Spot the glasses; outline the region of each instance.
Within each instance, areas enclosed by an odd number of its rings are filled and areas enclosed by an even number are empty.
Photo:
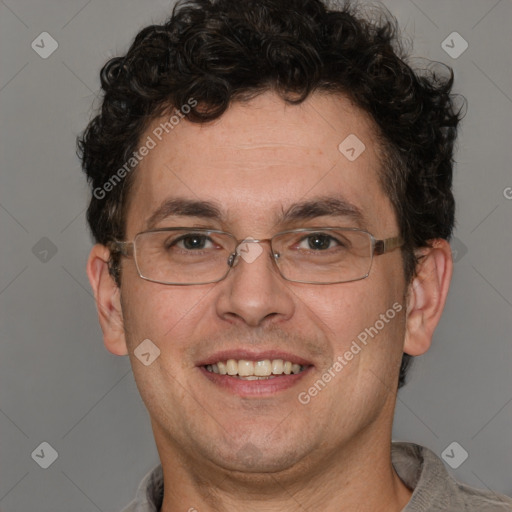
[[[214,283],[223,280],[242,257],[248,263],[257,258],[261,252],[248,244],[265,242],[270,244],[272,260],[281,276],[288,281],[312,284],[331,284],[355,281],[368,277],[374,257],[391,251],[403,245],[402,239],[397,237],[378,240],[367,231],[354,228],[315,228],[295,229],[281,232],[269,239],[256,240],[251,238],[239,240],[232,234],[218,230],[180,227],[156,229],[138,233],[132,242],[124,241],[114,241],[107,244],[110,250],[134,259],[139,276],[148,281],[170,285],[193,285]]]

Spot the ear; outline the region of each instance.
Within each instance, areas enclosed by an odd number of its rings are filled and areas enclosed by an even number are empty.
[[[104,342],[107,349],[112,353],[116,355],[124,355],[128,354],[126,342],[120,297],[120,290],[108,270],[108,264],[110,253],[108,248],[100,244],[96,244],[91,251],[87,263],[87,274],[94,293],[101,328],[103,332]]]
[[[416,269],[416,275],[409,284],[407,296],[406,325],[404,352],[412,356],[423,355],[430,347],[434,331],[440,319],[447,297],[453,270],[453,264],[450,244],[445,239],[436,239],[432,241],[432,246],[421,250],[421,256]]]

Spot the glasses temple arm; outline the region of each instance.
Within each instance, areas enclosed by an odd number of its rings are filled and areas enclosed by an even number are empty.
[[[391,251],[403,245],[403,239],[399,236],[382,240],[376,240],[374,247],[374,253],[377,255],[383,254]]]
[[[133,242],[117,241],[110,241],[105,244],[108,249],[113,253],[119,253],[125,256],[130,256],[133,251]]]

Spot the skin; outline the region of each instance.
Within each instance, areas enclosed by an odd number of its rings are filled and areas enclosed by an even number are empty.
[[[148,410],[164,474],[164,512],[194,509],[201,511],[401,511],[412,495],[392,468],[390,455],[391,433],[400,360],[403,352],[418,356],[427,351],[444,305],[452,272],[451,252],[447,241],[437,240],[425,250],[412,283],[405,283],[400,249],[375,257],[368,279],[328,286],[286,282],[273,267],[268,245],[262,243],[263,253],[252,264],[241,260],[223,281],[214,284],[177,287],[149,282],[139,278],[132,258],[123,258],[121,286],[119,290],[107,271],[108,251],[103,245],[93,246],[86,269],[96,298],[105,345],[112,354],[129,355],[136,383]],[[379,239],[398,235],[398,227],[391,203],[382,190],[379,179],[380,154],[373,122],[345,97],[315,93],[299,106],[287,105],[270,91],[244,104],[236,103],[216,122],[204,125],[182,121],[143,159],[137,172],[128,207],[126,241],[145,229],[145,221],[164,199],[177,196],[218,202],[226,217],[221,221],[183,217],[164,219],[155,227],[178,226],[212,227],[233,233],[238,238],[268,238],[281,230],[315,226],[357,226],[352,218],[325,216],[291,225],[276,224],[278,212],[295,202],[335,194],[357,206],[365,216],[364,227]],[[245,398],[209,382],[196,365],[214,352],[238,348],[283,350],[305,358],[314,366],[296,385],[269,396]],[[376,322],[396,302],[404,307],[307,405],[301,405],[296,396],[313,385],[350,346],[359,333]],[[366,150],[352,163],[338,151],[338,145],[351,133],[365,143]],[[149,366],[144,366],[134,355],[135,348],[147,337],[160,348],[160,356]],[[162,120],[157,118],[141,140],[145,139]]]

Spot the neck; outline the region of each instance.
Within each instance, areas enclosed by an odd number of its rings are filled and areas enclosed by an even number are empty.
[[[252,512],[284,512],[302,510],[321,510],[325,512],[345,512],[357,510],[363,512],[398,512],[405,507],[412,493],[403,483],[395,472],[391,463],[391,442],[390,432],[369,432],[328,456],[315,457],[313,453],[309,459],[285,470],[273,473],[246,473],[231,471],[207,461],[192,460],[172,449],[159,449],[164,478],[164,499],[161,512],[176,512],[186,510],[204,512],[237,512],[241,510]]]

